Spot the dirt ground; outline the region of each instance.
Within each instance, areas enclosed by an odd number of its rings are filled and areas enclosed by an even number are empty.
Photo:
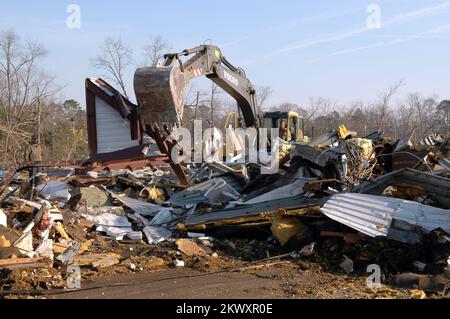
[[[68,299],[132,299],[163,298],[178,299],[201,298],[223,298],[227,299],[242,298],[248,299],[293,298],[363,298],[367,299],[378,298],[414,298],[414,292],[406,290],[393,290],[388,288],[376,289],[368,289],[365,285],[365,278],[342,275],[334,275],[318,272],[312,269],[302,270],[298,265],[288,262],[277,264],[271,264],[267,267],[262,266],[257,269],[248,269],[235,272],[215,273],[208,273],[187,269],[168,269],[157,271],[132,274],[123,274],[105,277],[99,280],[82,282],[82,287],[86,290],[46,296],[46,298]],[[94,287],[105,286],[101,288]]]
[[[392,278],[382,278],[382,288],[374,289],[368,288],[366,282],[368,274],[364,272],[361,261],[354,266],[360,270],[348,275],[338,265],[340,259],[330,254],[316,254],[306,257],[293,256],[286,254],[281,258],[265,259],[268,255],[275,256],[284,255],[279,246],[270,244],[266,241],[246,240],[223,240],[213,248],[198,242],[201,251],[189,256],[179,251],[175,242],[161,243],[157,245],[139,244],[121,244],[108,241],[98,243],[98,247],[92,250],[92,253],[100,253],[102,248],[106,252],[113,251],[121,256],[120,261],[111,267],[96,269],[89,266],[81,268],[81,290],[68,292],[63,289],[66,282],[66,274],[64,268],[18,269],[7,274],[2,273],[3,290],[30,290],[34,292],[3,296],[6,298],[91,299],[166,298],[174,299],[205,298],[223,298],[227,299],[242,298],[248,299],[271,298],[300,298],[361,299],[387,298],[403,299],[433,297],[420,290],[410,289],[398,289],[392,286]],[[174,259],[184,260],[184,267],[174,267]],[[337,265],[330,264],[334,259]]]
[[[384,298],[410,298],[421,297],[415,290],[392,289],[386,286],[379,289],[370,289],[366,287],[365,277],[361,276],[341,274],[333,274],[322,271],[319,265],[312,263],[301,264],[291,261],[274,261],[250,266],[242,269],[226,271],[213,267],[206,271],[198,270],[191,268],[171,268],[161,265],[152,270],[148,269],[132,271],[123,266],[97,272],[83,274],[82,289],[78,291],[68,292],[63,292],[56,290],[43,291],[43,295],[35,295],[34,298],[59,299],[143,299],[166,298],[172,299],[209,298],[240,299],[302,298],[311,299],[321,298],[334,299],[346,299],[361,298],[365,299]],[[29,295],[25,296],[10,295],[5,298],[29,298],[34,296]],[[143,265],[145,257],[139,261]],[[146,266],[153,263],[153,258]],[[228,265],[235,264],[228,261]]]

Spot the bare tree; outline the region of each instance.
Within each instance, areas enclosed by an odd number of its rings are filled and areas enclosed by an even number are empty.
[[[380,101],[376,106],[378,113],[379,122],[378,127],[378,131],[380,131],[384,129],[384,127],[388,113],[389,109],[389,104],[392,98],[404,84],[404,80],[401,80],[391,85],[385,92],[381,94],[380,99]]]
[[[300,108],[299,107],[297,104],[288,102],[285,102],[278,105],[270,109],[273,111],[280,111],[284,112],[295,111]]]
[[[165,40],[160,36],[157,36],[152,39],[150,43],[144,47],[144,54],[143,52],[144,59],[144,63],[145,65],[149,65],[155,67],[160,59],[167,53],[167,51],[171,50],[171,46],[170,43]]]
[[[91,62],[95,68],[106,72],[105,77],[116,82],[115,83],[120,86],[122,92],[128,99],[124,78],[124,74],[128,66],[130,66],[132,62],[132,50],[128,48],[121,38],[106,37],[102,46],[101,47],[101,54],[92,59]]]
[[[320,97],[318,98],[310,98],[310,104],[309,108],[308,113],[309,114],[307,120],[326,116],[333,112],[335,108],[335,104],[331,100]]]
[[[38,60],[46,56],[46,50],[40,45],[33,42],[21,43],[20,38],[14,31],[1,32],[0,39],[0,128],[3,154],[2,161],[4,166],[8,164],[17,163],[17,154],[30,137],[32,133],[40,133],[40,120],[42,113],[42,105],[47,99],[55,94],[59,89],[54,87],[54,79],[38,69],[36,64]]]
[[[256,96],[257,110],[258,114],[261,110],[263,110],[266,105],[265,104],[272,94],[273,92],[272,88],[268,86],[260,86],[256,88]]]
[[[217,120],[216,114],[222,111],[222,107],[223,101],[220,97],[223,91],[218,85],[213,82],[211,84],[211,89],[209,97],[210,115],[209,119],[208,120],[212,128],[213,126],[214,128],[215,123],[218,119]]]
[[[209,102],[209,96],[205,92],[201,90],[191,83],[187,88],[184,97],[184,101],[183,122],[183,127],[193,127],[194,121],[199,119],[208,118],[205,114],[209,114],[209,107],[204,106]]]
[[[342,115],[342,119],[347,127],[352,130],[355,130],[367,136],[368,130],[367,123],[367,119],[365,115],[364,104],[362,101],[351,101],[348,108],[346,111],[343,108]]]

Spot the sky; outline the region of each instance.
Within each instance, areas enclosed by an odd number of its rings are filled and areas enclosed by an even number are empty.
[[[132,86],[134,69],[143,61],[143,46],[158,34],[171,43],[175,52],[210,42],[220,47],[223,53],[234,65],[242,67],[253,84],[257,86],[269,86],[274,90],[267,104],[273,105],[285,102],[307,105],[312,97],[324,97],[341,104],[357,100],[372,102],[391,84],[403,80],[405,84],[399,92],[399,99],[412,92],[441,99],[450,98],[450,0],[347,0],[337,1],[277,0],[228,0],[224,2],[196,0],[150,1],[130,0],[126,1],[100,0],[93,1],[75,0],[1,1],[0,31],[12,29],[24,39],[40,42],[49,51],[47,56],[39,65],[54,77],[63,88],[58,95],[60,99],[75,99],[85,106],[84,78],[90,76],[103,76],[102,72],[93,68],[90,59],[99,53],[99,47],[106,36],[120,36],[134,52],[134,64],[125,75],[129,93],[134,91]],[[71,3],[80,7],[80,28],[68,28],[67,21],[70,14],[66,11]],[[199,80],[198,89],[205,89],[205,84]]]

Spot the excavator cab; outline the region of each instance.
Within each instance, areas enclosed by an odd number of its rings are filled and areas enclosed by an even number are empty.
[[[277,111],[275,112],[268,112],[264,113],[264,127],[268,129],[277,128],[280,130],[280,137],[287,142],[294,142],[299,143],[303,141],[303,132],[301,126],[302,121],[299,117],[298,113],[291,111],[287,112]],[[283,121],[285,128],[281,128]],[[269,136],[271,135],[270,129],[268,132]]]

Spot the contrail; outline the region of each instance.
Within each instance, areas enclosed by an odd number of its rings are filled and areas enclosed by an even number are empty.
[[[420,39],[427,38],[427,36],[438,34],[446,31],[450,30],[450,24],[440,26],[418,34],[410,36],[400,37],[390,41],[381,42],[370,45],[364,46],[346,50],[338,51],[328,56],[335,56],[347,54],[374,48],[376,48],[406,42],[415,39]]]
[[[356,29],[353,30],[331,35],[332,36],[317,36],[297,44],[292,45],[276,51],[264,56],[246,63],[247,64],[251,64],[261,62],[270,58],[287,52],[300,50],[322,44],[335,42],[343,40],[372,31],[374,29],[367,27]],[[449,7],[450,7],[450,1],[446,1],[438,5],[408,12],[406,13],[400,14],[382,23],[382,27],[386,28],[400,23],[430,15],[436,14]],[[379,44],[375,44],[370,46],[371,47],[379,46]]]

